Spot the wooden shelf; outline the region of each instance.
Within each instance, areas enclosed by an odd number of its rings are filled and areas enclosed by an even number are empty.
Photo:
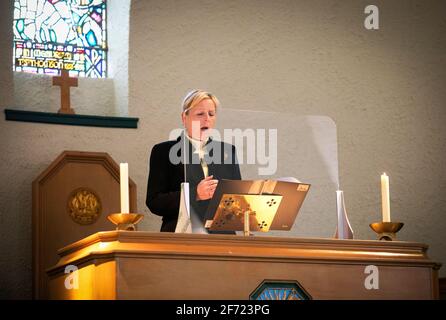
[[[137,124],[140,118],[126,117],[98,116],[94,115],[63,114],[55,113],[28,111],[21,110],[5,109],[5,120],[12,121],[18,121],[40,123],[44,123],[69,125],[103,127],[122,128],[137,128]]]

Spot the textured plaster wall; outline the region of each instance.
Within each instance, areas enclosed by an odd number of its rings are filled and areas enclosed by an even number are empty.
[[[108,29],[109,56],[108,72],[108,76],[113,79],[114,104],[111,104],[114,115],[124,116],[128,116],[128,77],[129,79],[128,69],[129,37],[130,0],[107,0],[108,10],[108,21],[107,25]]]
[[[158,230],[161,219],[150,214],[144,203],[147,174],[147,159],[151,146],[166,139],[170,129],[179,125],[179,103],[187,90],[197,87],[205,88],[215,93],[226,107],[255,110],[271,110],[299,115],[327,115],[337,123],[340,183],[345,193],[347,210],[357,239],[376,239],[368,224],[380,219],[380,201],[379,176],[384,170],[391,176],[392,218],[406,223],[400,234],[400,240],[423,242],[430,245],[429,256],[440,262],[446,262],[445,227],[446,172],[444,167],[446,123],[445,98],[446,70],[445,3],[441,1],[373,1],[380,9],[380,31],[366,31],[363,26],[365,1],[150,1],[132,1],[130,24],[129,65],[129,115],[141,118],[138,130],[92,128],[9,122],[0,117],[0,203],[0,259],[0,296],[8,298],[31,298],[31,182],[63,150],[106,151],[118,162],[129,162],[131,176],[138,185],[138,210],[147,214],[141,226],[142,230]],[[14,102],[13,76],[10,70],[12,33],[4,32],[0,36],[0,105],[3,110]],[[8,4],[1,1],[1,30],[10,30],[11,18],[7,14]],[[439,273],[444,277],[446,273],[444,267]]]

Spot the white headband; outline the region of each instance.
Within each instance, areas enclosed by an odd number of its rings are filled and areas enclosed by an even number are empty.
[[[182,106],[184,107],[185,104],[188,99],[189,99],[195,94],[201,90],[193,90],[189,92],[183,100],[183,102]],[[182,111],[185,112],[186,112],[190,110],[191,108],[191,106],[190,106],[186,109]]]

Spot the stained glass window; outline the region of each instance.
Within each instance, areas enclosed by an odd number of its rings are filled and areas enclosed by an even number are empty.
[[[14,17],[13,28],[14,32],[13,63],[13,70],[52,75],[59,75],[62,69],[68,70],[71,76],[101,78],[106,76],[107,47],[106,28],[106,0],[14,0]]]

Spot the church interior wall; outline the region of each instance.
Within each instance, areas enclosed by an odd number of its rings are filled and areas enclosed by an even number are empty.
[[[400,240],[427,243],[430,247],[428,255],[438,262],[446,262],[446,249],[444,208],[446,204],[446,171],[443,166],[446,155],[446,112],[444,107],[446,78],[445,60],[446,40],[445,4],[441,1],[375,1],[381,12],[380,30],[371,31],[364,28],[364,1],[269,1],[263,0],[233,1],[159,1],[133,0],[130,10],[128,50],[128,71],[116,70],[117,78],[102,91],[89,79],[83,79],[90,91],[79,86],[80,96],[72,90],[73,104],[90,99],[89,94],[98,91],[105,96],[102,104],[114,104],[111,113],[139,117],[138,129],[95,128],[6,121],[0,116],[0,204],[0,259],[0,298],[32,298],[31,199],[31,182],[64,150],[108,152],[116,162],[129,162],[130,176],[138,187],[138,212],[146,214],[139,230],[159,231],[161,220],[147,209],[145,203],[148,169],[148,159],[152,145],[167,139],[170,130],[180,126],[180,103],[186,92],[194,88],[203,88],[212,92],[221,100],[223,107],[263,111],[272,111],[302,115],[323,115],[332,118],[337,125],[340,187],[344,192],[348,215],[357,239],[377,239],[368,223],[381,220],[380,174],[385,171],[391,176],[391,217],[406,224],[398,235]],[[0,69],[0,108],[17,109],[28,106],[33,110],[55,112],[58,107],[58,89],[39,95],[45,103],[29,99],[31,84],[26,80],[21,87],[17,87],[17,76],[12,71],[12,27],[11,4],[1,0]],[[94,114],[111,111],[91,103],[80,110]],[[124,86],[119,98],[112,98],[120,86],[120,80]],[[444,266],[439,275],[446,277]],[[48,81],[40,78],[36,83]]]

